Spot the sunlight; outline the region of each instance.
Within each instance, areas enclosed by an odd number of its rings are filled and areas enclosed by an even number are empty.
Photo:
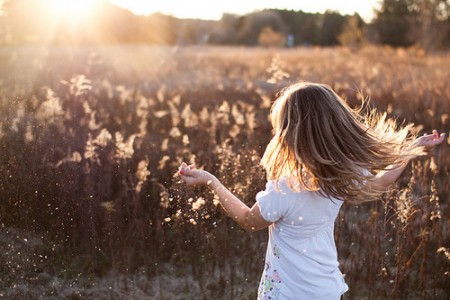
[[[73,20],[77,20],[81,19],[85,17],[90,13],[91,13],[93,9],[96,4],[96,1],[88,0],[51,0],[48,7],[50,13],[58,17],[64,18],[68,17]]]
[[[230,11],[230,4],[227,2],[215,2],[211,5],[211,1],[203,0],[198,0],[184,1],[180,0],[164,1],[150,1],[128,0],[109,0],[110,3],[126,8],[138,15],[146,15],[158,12],[165,14],[172,15],[178,18],[189,18],[212,19],[219,20],[224,12]],[[235,7],[239,7],[239,3],[231,4],[231,8]]]

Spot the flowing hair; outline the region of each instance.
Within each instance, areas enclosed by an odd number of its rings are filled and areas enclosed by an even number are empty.
[[[327,85],[307,82],[300,82],[283,90],[272,106],[270,115],[273,128],[273,137],[267,147],[261,162],[267,173],[268,180],[277,181],[286,176],[289,187],[298,190],[318,191],[323,194],[353,203],[359,203],[376,199],[382,191],[371,190],[370,185],[365,183],[373,179],[375,174],[388,168],[402,163],[408,158],[423,154],[424,148],[412,145],[417,133],[412,124],[399,128],[394,120],[386,118],[386,114],[380,114],[373,110],[362,114],[364,104],[358,109],[353,109]]]

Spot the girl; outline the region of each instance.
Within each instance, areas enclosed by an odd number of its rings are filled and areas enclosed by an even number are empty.
[[[262,163],[267,173],[268,182],[265,190],[257,194],[255,205],[250,208],[225,188],[217,178],[206,171],[182,164],[178,173],[187,185],[207,185],[218,197],[221,204],[230,217],[246,230],[255,231],[269,227],[269,237],[264,268],[258,292],[258,299],[339,299],[348,288],[338,267],[337,253],[334,240],[334,223],[343,201],[358,203],[374,200],[398,178],[411,158],[424,154],[424,148],[442,143],[446,134],[439,135],[436,130],[417,139],[410,133],[412,125],[397,129],[394,121],[378,116],[373,111],[363,119],[359,111],[352,110],[330,87],[322,84],[302,82],[286,88],[270,109],[274,135],[263,156]]]

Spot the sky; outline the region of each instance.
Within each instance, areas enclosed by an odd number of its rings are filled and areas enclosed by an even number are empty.
[[[112,3],[130,10],[134,13],[140,15],[147,15],[156,12],[172,15],[179,18],[193,18],[219,20],[224,12],[242,15],[258,10],[269,8],[274,8],[300,10],[307,12],[323,12],[328,9],[334,10],[342,14],[353,14],[356,12],[367,21],[371,20],[373,16],[373,10],[381,0],[275,0],[183,0],[166,0],[162,1],[146,0],[108,0]]]

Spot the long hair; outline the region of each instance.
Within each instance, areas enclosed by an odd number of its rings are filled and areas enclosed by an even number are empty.
[[[358,109],[353,109],[327,85],[315,83],[301,82],[284,89],[272,106],[270,115],[273,128],[273,137],[268,145],[261,162],[267,173],[268,180],[278,181],[283,177],[287,177],[289,186],[294,189],[316,191],[326,195],[353,203],[358,203],[373,200],[379,196],[381,191],[370,190],[365,183],[374,178],[374,174],[390,166],[402,163],[406,158],[423,154],[423,148],[412,146],[416,133],[412,124],[399,128],[394,120],[386,118],[386,114],[380,114],[373,110],[362,115],[363,105]]]

